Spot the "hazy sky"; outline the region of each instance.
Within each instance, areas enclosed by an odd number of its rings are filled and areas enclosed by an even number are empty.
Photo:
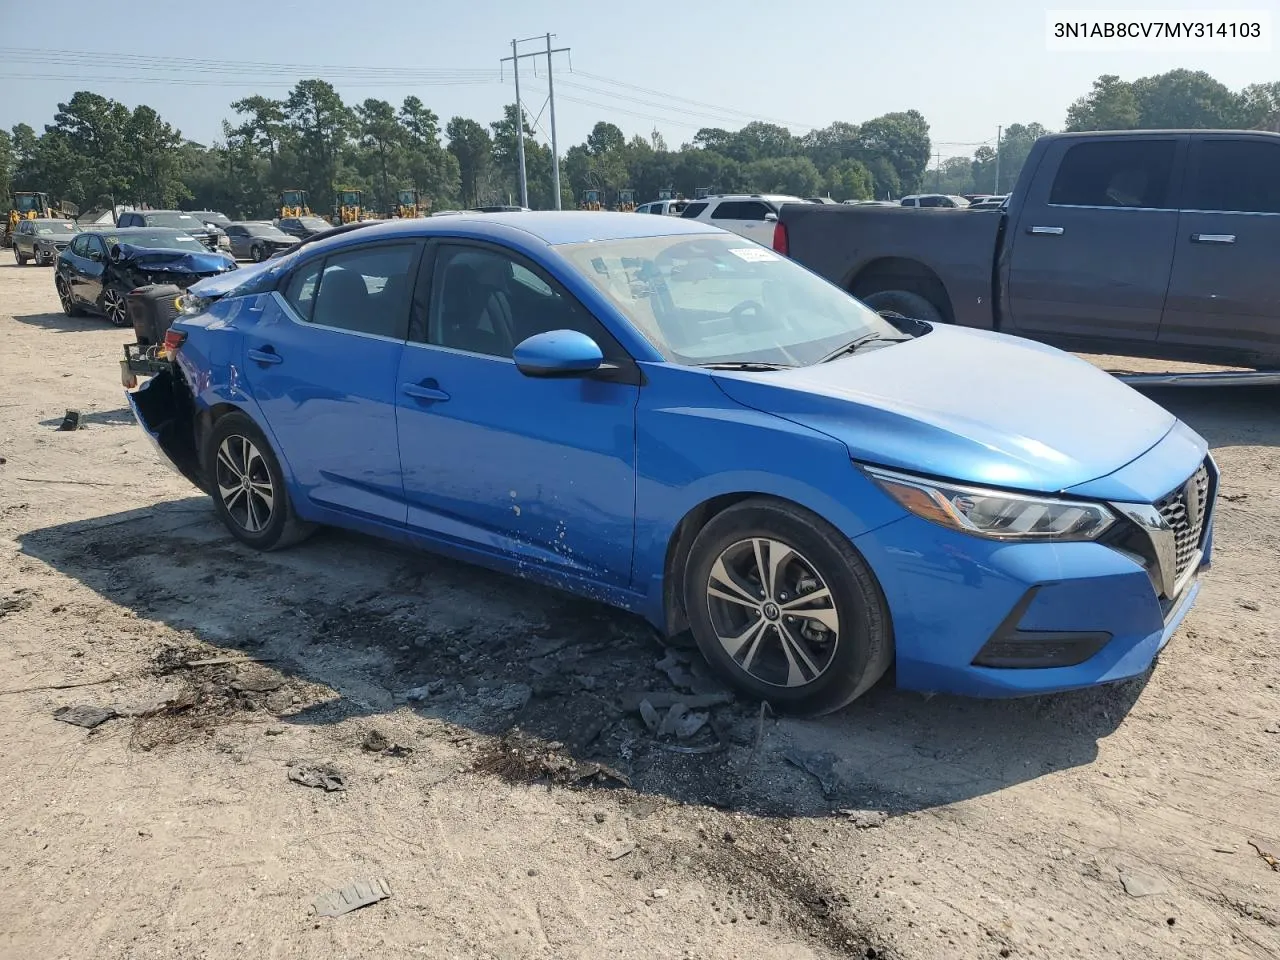
[[[561,152],[583,139],[596,119],[610,119],[630,134],[658,129],[673,148],[703,126],[739,127],[753,117],[785,122],[796,134],[838,119],[857,122],[888,111],[916,108],[927,117],[942,156],[971,153],[975,144],[994,139],[997,125],[1033,121],[1060,128],[1068,105],[1104,72],[1130,79],[1179,67],[1206,70],[1235,90],[1253,82],[1280,80],[1280,43],[1270,54],[1050,53],[1045,50],[1045,9],[1099,9],[1107,4],[1013,0],[787,0],[691,0],[637,3],[528,0],[371,0],[358,4],[336,0],[223,0],[113,9],[99,0],[59,0],[53,20],[28,2],[0,1],[0,127],[26,121],[40,130],[73,91],[87,88],[129,104],[149,103],[191,139],[207,142],[217,137],[232,100],[256,92],[282,97],[297,78],[318,76],[332,81],[349,104],[371,96],[397,102],[412,92],[446,120],[459,113],[488,124],[514,96],[509,63],[500,83],[498,58],[510,54],[509,40],[551,31],[573,55],[556,57],[557,120]],[[1280,0],[1167,0],[1157,5],[1131,1],[1115,8],[1267,10],[1280,30]],[[547,131],[545,71],[524,60],[522,95]],[[14,48],[59,51],[43,56],[14,56]],[[88,49],[102,52],[89,61],[75,55]],[[131,55],[151,58],[139,67]]]

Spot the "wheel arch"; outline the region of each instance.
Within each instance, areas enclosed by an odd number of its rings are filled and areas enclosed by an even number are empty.
[[[955,323],[955,312],[946,286],[935,271],[917,260],[899,257],[883,257],[866,264],[848,281],[847,288],[855,297],[864,298],[876,293],[892,290],[900,290],[924,297],[942,314],[948,323]]]

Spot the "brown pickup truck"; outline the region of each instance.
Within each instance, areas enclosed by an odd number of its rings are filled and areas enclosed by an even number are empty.
[[[1080,351],[1273,369],[1280,368],[1280,134],[1249,131],[1126,131],[1045,136],[1034,146],[1004,207],[982,210],[801,204],[782,206],[773,246],[882,311],[895,311],[918,319],[996,330]]]

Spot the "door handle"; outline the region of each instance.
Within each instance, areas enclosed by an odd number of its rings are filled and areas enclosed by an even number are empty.
[[[250,349],[247,353],[249,359],[261,364],[271,365],[282,363],[283,358],[270,348],[266,348],[262,350]]]
[[[437,381],[433,379],[427,379],[420,384],[414,383],[405,383],[400,386],[403,394],[421,401],[433,402],[448,401],[451,395],[439,389]]]
[[[1028,231],[1032,235],[1064,235],[1064,228],[1060,226],[1031,226]]]
[[[1192,234],[1190,239],[1194,242],[1202,243],[1225,244],[1234,244],[1236,240],[1236,235],[1218,234]]]

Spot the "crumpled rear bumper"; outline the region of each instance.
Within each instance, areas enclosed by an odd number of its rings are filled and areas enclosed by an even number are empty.
[[[204,478],[195,441],[195,409],[189,392],[180,374],[171,369],[159,373],[142,383],[137,389],[125,392],[135,418],[162,458],[178,473],[202,490],[208,492],[207,482]]]

